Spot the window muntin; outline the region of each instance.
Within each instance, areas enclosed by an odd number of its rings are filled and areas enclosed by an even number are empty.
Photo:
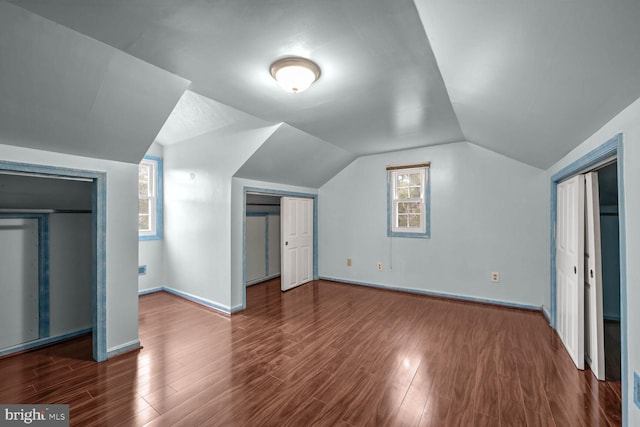
[[[389,188],[389,235],[403,237],[428,237],[428,211],[427,207],[428,191],[428,165],[419,167],[394,167],[388,170]]]

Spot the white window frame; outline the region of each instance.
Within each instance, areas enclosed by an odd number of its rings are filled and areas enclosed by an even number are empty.
[[[430,238],[430,214],[429,210],[430,184],[430,163],[423,163],[425,164],[401,166],[391,166],[387,168],[388,194],[388,235],[392,237],[407,237]],[[403,202],[420,203],[420,225],[416,227],[402,227],[398,226],[398,204]],[[399,199],[398,195],[398,176],[405,174],[415,174],[420,173],[420,192],[419,197]]]
[[[139,240],[156,240],[162,238],[162,159],[146,155],[140,163],[140,166],[146,166],[150,168],[149,181],[149,191],[147,195],[142,195],[138,194],[139,199],[145,199],[150,201],[149,206],[149,219],[150,229],[144,230],[138,229],[139,236]]]

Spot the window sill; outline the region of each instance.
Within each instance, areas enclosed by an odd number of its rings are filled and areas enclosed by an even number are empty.
[[[162,236],[158,235],[139,235],[139,241],[145,241],[162,240]]]
[[[427,232],[420,233],[416,232],[397,232],[389,231],[388,233],[388,237],[394,237],[411,238],[415,238],[430,239],[430,234]]]

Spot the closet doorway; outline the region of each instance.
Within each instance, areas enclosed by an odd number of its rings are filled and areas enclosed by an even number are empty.
[[[12,328],[3,328],[3,334],[0,338],[0,356],[24,351],[82,334],[92,333],[92,357],[97,361],[106,360],[105,276],[106,248],[106,174],[99,172],[0,161],[0,253],[7,255],[0,263],[10,272],[0,278],[2,291],[10,298],[2,299],[0,304],[13,305],[11,310],[0,308],[3,315],[2,323]]]

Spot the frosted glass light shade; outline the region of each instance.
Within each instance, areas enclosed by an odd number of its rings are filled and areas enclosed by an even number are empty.
[[[271,66],[271,75],[285,91],[293,93],[299,93],[309,88],[320,76],[320,68],[313,62],[304,58],[284,58],[274,62]]]

